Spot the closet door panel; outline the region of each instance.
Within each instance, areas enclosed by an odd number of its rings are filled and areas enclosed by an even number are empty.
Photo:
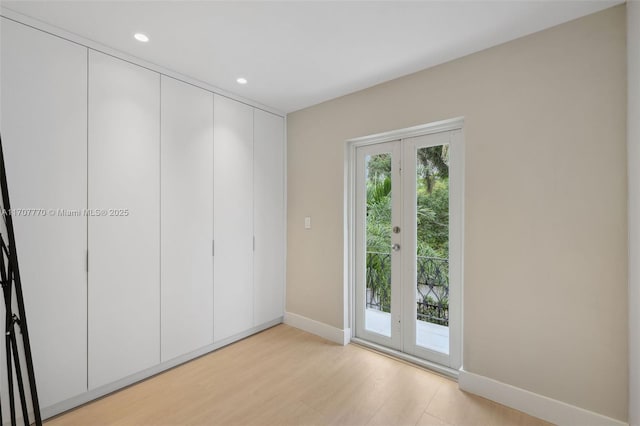
[[[284,118],[256,109],[254,114],[254,224],[255,240],[254,267],[254,325],[256,326],[283,316],[284,306],[284,165]]]
[[[87,334],[86,267],[86,218],[81,214],[87,203],[86,149],[87,49],[1,17],[1,111],[0,122],[11,205],[12,209],[43,209],[34,215],[14,214],[14,228],[35,372],[41,406],[47,407],[86,391],[87,385]],[[3,359],[0,368],[7,368]]]
[[[88,152],[89,174],[89,208],[97,215],[89,217],[89,275],[88,286],[89,388],[95,388],[160,363],[160,94],[160,74],[94,51],[89,51],[89,141]]]
[[[214,229],[215,238],[214,275],[214,341],[220,341],[251,328],[253,324],[253,168],[253,108],[243,104],[218,95],[214,95]]]
[[[212,251],[213,229],[213,94],[209,92],[171,78],[162,76],[161,185],[162,221],[161,288],[162,362],[213,343],[213,262]]]

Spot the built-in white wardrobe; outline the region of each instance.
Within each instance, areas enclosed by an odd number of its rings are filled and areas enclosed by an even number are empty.
[[[12,209],[82,209],[87,207],[87,48],[80,46],[2,18],[0,40],[0,126]],[[55,214],[38,210],[13,217],[17,250],[39,397],[42,406],[49,406],[87,391],[87,276],[86,271],[87,217]],[[4,304],[0,304],[1,318],[4,319]],[[0,368],[5,369],[7,364],[1,359]],[[0,392],[1,397],[6,399],[7,392]]]
[[[285,224],[282,219],[285,215],[285,164],[283,119],[278,116],[254,108],[254,120],[253,203],[253,221],[255,241],[253,261],[253,327],[281,317],[284,311],[284,297],[283,284],[285,280],[285,264],[282,260],[285,246]]]
[[[213,274],[214,200],[213,93],[162,75],[161,130],[161,203],[162,207],[161,230],[161,262],[162,280],[161,323],[162,361],[166,361],[196,349],[213,343]]]
[[[223,341],[246,329],[271,321],[283,315],[284,304],[282,284],[284,280],[284,263],[282,259],[284,248],[284,171],[283,118],[215,94],[214,105],[214,234],[214,338],[216,342]]]
[[[152,366],[160,361],[160,115],[160,74],[95,51],[89,50],[88,56],[88,209],[93,214],[88,217],[88,340],[89,389],[96,388]]]
[[[215,96],[214,107],[214,254],[217,250],[214,261],[214,340],[221,341],[253,325],[253,279],[254,275],[252,265],[253,243],[253,108],[220,96]]]
[[[281,322],[284,308],[285,196],[284,117],[80,44],[2,17],[0,77],[0,124],[13,209],[35,209],[35,214],[14,214],[17,250],[23,285],[38,391],[45,418]]]

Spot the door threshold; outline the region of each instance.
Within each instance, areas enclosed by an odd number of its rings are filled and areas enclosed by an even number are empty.
[[[388,348],[384,346],[367,341],[356,337],[352,337],[350,342],[389,356],[409,363],[436,373],[457,381],[459,376],[459,371],[452,368],[448,367],[428,361],[422,359],[402,352],[397,350]]]

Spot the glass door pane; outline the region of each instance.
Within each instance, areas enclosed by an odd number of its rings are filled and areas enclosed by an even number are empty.
[[[416,214],[414,219],[416,224],[416,253],[415,264],[416,278],[414,287],[415,295],[416,346],[449,355],[449,144],[418,148],[416,158],[416,173],[414,177],[416,181]]]
[[[365,281],[366,288],[365,329],[391,338],[391,245],[392,227],[391,222],[392,214],[391,153],[381,153],[373,155],[367,155],[365,159],[366,211],[366,258]]]

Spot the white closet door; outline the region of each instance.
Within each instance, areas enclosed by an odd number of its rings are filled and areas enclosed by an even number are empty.
[[[256,109],[254,115],[254,218],[255,247],[254,260],[254,325],[256,326],[283,316],[284,286],[284,118]]]
[[[86,365],[86,324],[87,318],[85,253],[86,247],[86,218],[80,213],[86,206],[86,155],[87,49],[61,39],[2,18],[1,49],[1,128],[12,209],[45,209],[34,216],[15,215],[14,222],[17,250],[36,378],[41,406],[46,407],[84,392],[87,388]]]
[[[88,283],[89,341],[89,387],[94,388],[114,381],[159,363],[160,359],[160,83],[159,74],[100,53],[89,50],[89,143],[88,147],[89,177],[89,209],[100,212],[100,216],[89,217],[89,279]]]
[[[212,251],[213,229],[213,94],[209,92],[171,78],[162,76],[161,150],[162,254],[161,316],[162,326],[162,362],[213,343],[213,262]]]
[[[219,341],[251,328],[253,324],[253,171],[253,108],[244,104],[214,94],[214,231],[215,237],[214,276],[214,341]]]

